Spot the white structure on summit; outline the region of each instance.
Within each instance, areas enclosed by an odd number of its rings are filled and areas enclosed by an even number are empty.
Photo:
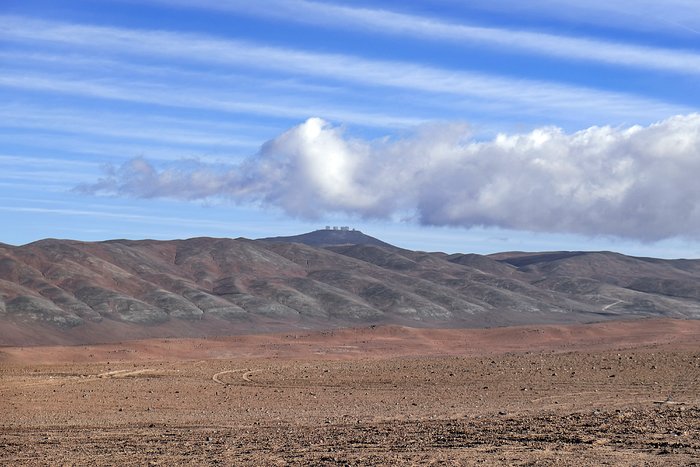
[[[325,230],[342,231],[356,231],[356,229],[355,228],[351,228],[348,226],[331,226],[327,225],[326,227],[325,225]]]

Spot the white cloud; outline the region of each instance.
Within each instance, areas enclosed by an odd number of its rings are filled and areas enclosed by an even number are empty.
[[[166,197],[184,199],[227,197],[237,202],[259,202],[280,208],[290,215],[314,220],[328,213],[347,213],[367,218],[388,218],[409,213],[420,224],[470,227],[489,226],[518,230],[616,236],[645,240],[655,240],[677,236],[700,238],[700,184],[696,183],[700,168],[700,114],[679,115],[651,125],[622,128],[594,127],[568,134],[556,127],[546,127],[522,134],[502,134],[489,141],[473,141],[465,125],[433,125],[420,128],[412,135],[401,139],[361,140],[346,137],[341,130],[315,117],[263,145],[260,152],[240,165],[224,170],[203,165],[193,168],[159,170],[144,159],[134,159],[96,183],[79,187],[84,192],[142,197]]]

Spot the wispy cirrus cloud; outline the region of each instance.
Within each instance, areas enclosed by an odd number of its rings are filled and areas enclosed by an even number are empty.
[[[650,241],[679,236],[700,239],[700,213],[696,201],[700,196],[696,176],[700,171],[700,114],[675,116],[648,126],[615,127],[591,127],[571,134],[552,126],[520,134],[502,134],[489,141],[475,142],[463,125],[431,125],[405,138],[371,141],[345,137],[342,130],[314,117],[262,145],[258,154],[230,168],[201,166],[160,170],[145,159],[135,159],[113,170],[97,182],[79,186],[80,192],[148,198],[162,197],[192,200],[223,196],[242,203],[256,202],[278,207],[290,215],[313,220],[329,213],[344,213],[367,218],[385,219],[409,215],[421,224],[466,227],[485,226],[528,231],[615,236]]]
[[[92,79],[81,77],[48,77],[38,74],[7,74],[0,74],[0,86],[37,91],[66,94],[77,96],[156,105],[161,106],[200,109],[224,112],[300,119],[312,112],[354,124],[390,128],[412,126],[425,121],[425,119],[367,111],[340,109],[302,101],[282,103],[269,99],[253,99],[248,95],[242,95],[206,88],[198,88],[193,85],[164,84],[139,81],[109,80],[98,78]],[[660,106],[664,104],[655,103]]]
[[[27,105],[0,105],[0,118],[6,122],[6,127],[20,129],[38,129],[55,132],[79,134],[83,136],[92,135],[110,138],[146,141],[188,147],[205,147],[210,146],[224,148],[257,147],[260,140],[253,137],[234,136],[243,133],[251,133],[257,129],[251,125],[226,125],[219,122],[210,122],[187,119],[161,118],[151,115],[121,115],[98,110],[80,112],[69,109],[43,108]]]
[[[121,212],[108,212],[116,209],[112,206],[103,206],[102,209],[85,209],[44,207],[28,206],[0,206],[0,212],[10,212],[36,214],[49,214],[64,217],[80,217],[103,218],[115,219],[124,222],[134,222],[159,225],[163,224],[174,225],[181,225],[186,224],[197,227],[202,227],[228,231],[229,232],[239,227],[233,222],[228,222],[212,221],[180,217],[155,215],[151,213],[145,214],[137,214]]]
[[[521,17],[574,24],[587,24],[634,31],[670,33],[676,35],[700,35],[700,8],[696,0],[667,0],[662,2],[655,0],[592,0],[584,2],[572,2],[568,0],[532,0],[525,2],[510,0],[495,2],[488,0],[472,0],[469,5],[475,8]],[[441,0],[447,4],[456,0]]]
[[[456,44],[472,44],[501,48],[508,51],[549,56],[561,59],[585,61],[647,69],[693,74],[700,74],[700,54],[692,50],[686,51],[626,43],[622,42],[497,27],[488,27],[457,23],[429,17],[406,14],[382,9],[366,8],[301,0],[273,0],[266,2],[226,2],[206,0],[197,2],[187,2],[183,0],[150,0],[151,2],[183,7],[235,12],[275,18],[289,22],[297,22],[332,28],[343,28],[438,41],[446,41]],[[585,9],[602,12],[630,12],[640,9],[636,3],[633,8],[616,6],[616,2],[586,2]],[[647,2],[650,8],[660,8],[659,2]],[[665,14],[669,9],[663,4],[662,10]]]
[[[536,80],[516,79],[476,72],[438,68],[410,62],[374,60],[350,55],[321,53],[268,46],[196,34],[80,25],[10,17],[0,17],[0,37],[28,42],[45,42],[68,45],[94,52],[185,60],[191,63],[207,63],[237,68],[271,70],[291,76],[304,76],[357,85],[401,89],[442,96],[458,96],[470,99],[469,105],[478,112],[480,108],[513,114],[546,115],[577,115],[600,121],[603,117],[634,121],[645,115],[658,116],[688,112],[692,109],[630,94]],[[166,105],[203,108],[300,118],[304,115],[314,114],[349,123],[390,127],[414,125],[427,119],[420,117],[374,114],[365,110],[336,109],[333,105],[322,105],[300,101],[284,103],[262,99],[251,100],[246,96],[189,86],[179,90],[176,83],[165,86],[159,82],[110,82],[109,80],[67,79],[60,76],[45,77],[22,73],[0,75],[0,85]]]

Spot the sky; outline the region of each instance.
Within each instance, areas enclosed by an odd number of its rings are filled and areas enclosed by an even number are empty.
[[[700,258],[700,3],[695,0],[586,0],[365,1],[105,0],[80,1],[4,0],[0,9],[0,242],[18,245],[49,237],[96,241],[118,238],[260,237],[297,234],[331,225],[347,225],[401,247],[430,251],[490,253],[502,251],[609,250],[640,256]]]

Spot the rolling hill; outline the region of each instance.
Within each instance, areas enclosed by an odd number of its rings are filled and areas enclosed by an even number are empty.
[[[47,239],[21,246],[0,245],[0,345],[104,342],[146,337],[179,336],[208,336],[228,334],[390,324],[420,327],[483,327],[543,323],[576,323],[649,317],[700,318],[700,260],[667,260],[631,257],[611,252],[514,252],[491,255],[428,253],[401,249],[357,231],[323,230],[297,236],[260,239],[197,238],[171,241],[119,240],[92,242]]]

